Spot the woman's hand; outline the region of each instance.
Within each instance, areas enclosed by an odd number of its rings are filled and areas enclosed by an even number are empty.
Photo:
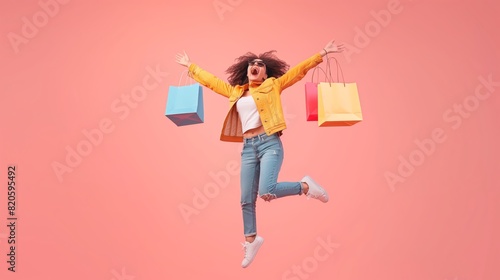
[[[335,44],[334,41],[336,40],[333,40],[327,43],[327,44],[321,52],[322,56],[323,56],[329,53],[339,53],[345,50],[344,45],[342,44]]]
[[[183,54],[179,53],[176,55],[176,62],[183,66],[188,67],[190,66],[191,62],[188,56],[184,50],[184,52]]]

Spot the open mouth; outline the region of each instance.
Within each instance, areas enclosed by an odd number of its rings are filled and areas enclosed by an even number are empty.
[[[257,75],[259,73],[259,69],[258,71],[257,67],[252,67],[251,70],[251,74],[253,75]]]

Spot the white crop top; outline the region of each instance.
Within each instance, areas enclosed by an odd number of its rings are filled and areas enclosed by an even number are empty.
[[[251,129],[256,128],[262,125],[259,114],[257,110],[257,107],[251,95],[249,95],[240,98],[237,102],[236,107],[237,105],[237,111],[239,114],[242,123],[242,127],[243,133]]]

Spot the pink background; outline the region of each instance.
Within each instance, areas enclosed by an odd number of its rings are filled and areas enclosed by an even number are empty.
[[[38,1],[2,0],[0,12],[1,166],[0,213],[0,279],[136,279],[434,279],[439,280],[500,279],[499,166],[498,110],[500,106],[500,43],[498,33],[500,7],[496,1],[283,1],[245,0],[155,1],[62,1],[51,8],[49,17]],[[293,65],[319,51],[331,38],[348,44],[351,52],[337,55],[347,80],[358,85],[364,120],[355,126],[320,128],[313,122],[305,122],[304,85],[311,75],[285,91],[282,97],[288,126],[283,138],[286,154],[280,180],[298,180],[307,173],[329,190],[331,201],[326,204],[296,196],[267,203],[258,200],[258,229],[266,241],[253,264],[247,269],[241,269],[242,222],[239,200],[239,174],[232,171],[239,163],[241,144],[219,142],[220,129],[227,110],[228,101],[205,88],[205,124],[177,127],[163,115],[169,86],[178,84],[183,68],[174,62],[175,53],[185,50],[193,61],[222,78],[226,78],[224,71],[236,57],[248,51],[259,53],[275,48],[279,57]],[[17,165],[17,273],[7,272],[7,166]],[[152,86],[140,100],[129,104],[121,100],[134,94],[145,78]],[[78,148],[86,154],[67,165],[68,151]],[[474,95],[481,77],[495,81],[492,86],[479,88],[480,100]],[[59,164],[69,168],[58,178],[53,166]],[[168,73],[150,80],[149,68]],[[90,131],[96,138],[90,146],[84,133]],[[213,5],[223,3],[228,9],[219,13]],[[179,208],[191,207],[191,215],[183,216]],[[400,181],[388,182],[387,175],[400,176]],[[22,43],[12,43],[13,36],[24,36]],[[107,131],[96,137],[101,121]],[[29,30],[27,21],[39,24]],[[455,106],[465,106],[462,116]],[[205,192],[209,197],[204,201],[198,197]],[[320,247],[328,241],[333,248]]]

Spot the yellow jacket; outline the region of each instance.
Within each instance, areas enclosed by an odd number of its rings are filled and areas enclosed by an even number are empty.
[[[280,97],[281,92],[288,87],[299,81],[306,75],[308,70],[312,69],[323,61],[322,56],[318,53],[295,66],[291,68],[282,76],[278,78],[271,77],[260,83],[253,82],[249,84],[233,86],[201,68],[197,65],[193,63],[189,66],[189,75],[199,83],[217,93],[229,98],[230,108],[223,125],[220,138],[222,141],[237,142],[242,142],[243,138],[242,125],[235,104],[248,88],[255,102],[263,125],[267,136],[280,131],[286,128],[285,120]]]

